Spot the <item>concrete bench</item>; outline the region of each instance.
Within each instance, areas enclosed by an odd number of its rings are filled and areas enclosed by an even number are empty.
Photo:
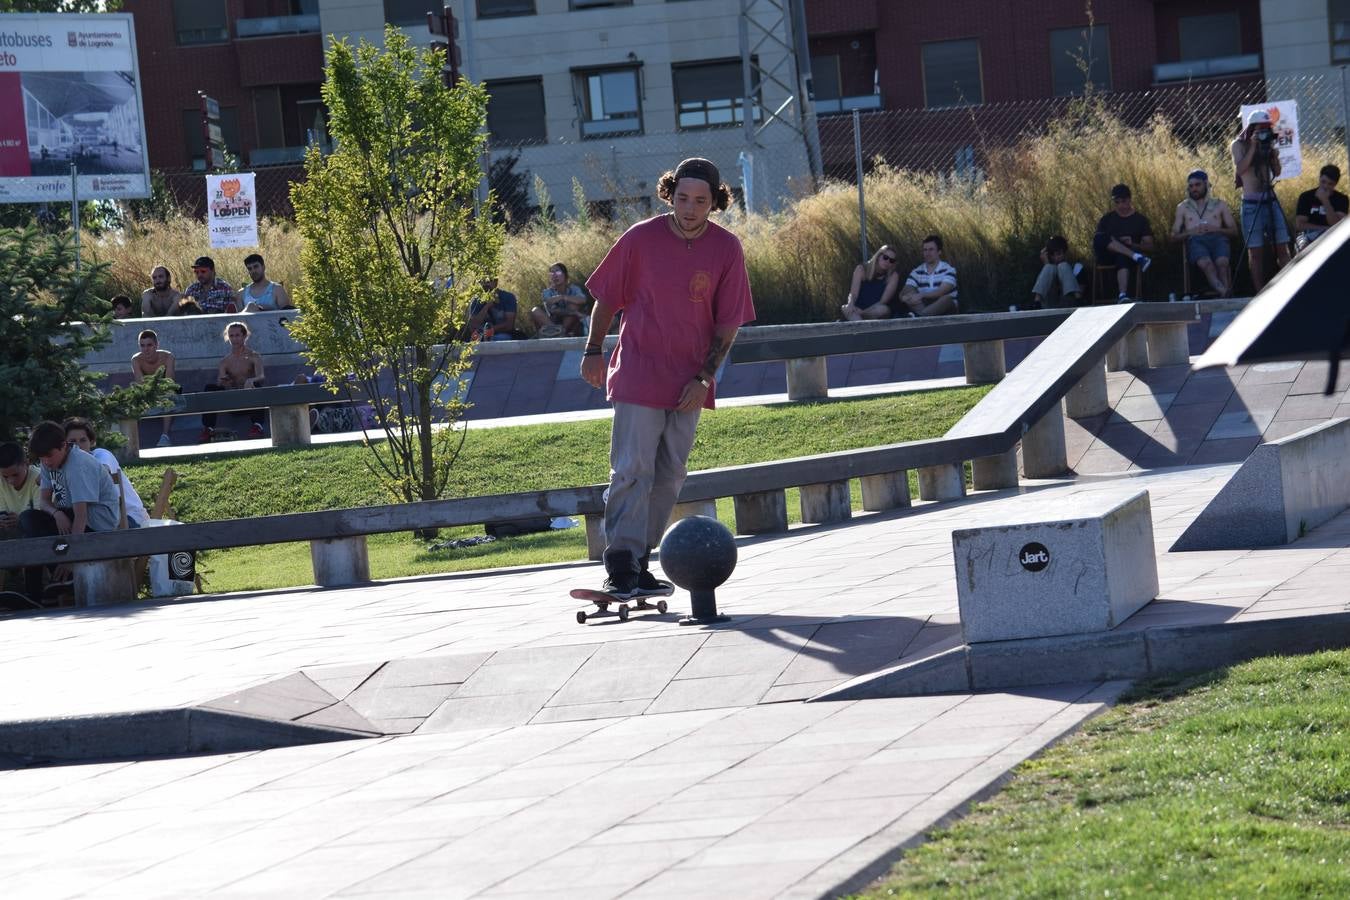
[[[1350,419],[1343,418],[1316,425],[1286,437],[1260,444],[1170,549],[1177,551],[1247,548],[1288,544],[1350,507]]]
[[[1126,495],[1115,491],[1088,492],[1066,500],[1057,497],[1044,518],[953,531],[953,549],[962,632],[966,642],[971,643],[1095,632],[1113,628],[1157,596],[1159,586],[1148,492],[1142,489]]]

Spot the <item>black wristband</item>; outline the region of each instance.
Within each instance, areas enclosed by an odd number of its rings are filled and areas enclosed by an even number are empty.
[[[601,348],[597,347],[588,347],[584,351],[583,356],[589,356],[602,355],[603,352]]]

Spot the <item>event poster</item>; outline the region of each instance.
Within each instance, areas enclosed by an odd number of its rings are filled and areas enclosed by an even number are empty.
[[[6,14],[0,18],[0,202],[71,202],[71,164],[75,164],[80,200],[148,197],[150,182],[133,22],[130,14]]]
[[[1240,109],[1240,120],[1245,123],[1250,112],[1257,110],[1265,110],[1270,116],[1281,167],[1281,173],[1277,180],[1298,177],[1302,172],[1298,125],[1297,102],[1293,100],[1281,100],[1257,104],[1243,105]]]
[[[206,175],[208,227],[211,248],[240,247],[258,247],[257,209],[254,172]]]

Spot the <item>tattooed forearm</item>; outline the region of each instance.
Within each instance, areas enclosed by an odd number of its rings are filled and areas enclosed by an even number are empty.
[[[729,351],[734,338],[734,332],[731,336],[715,333],[712,337],[708,351],[701,369],[701,374],[709,379],[713,378]]]

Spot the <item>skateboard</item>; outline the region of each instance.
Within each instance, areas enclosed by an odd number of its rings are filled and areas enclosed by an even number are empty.
[[[32,602],[26,595],[11,591],[0,591],[0,610],[15,611],[42,609],[41,604]]]
[[[591,589],[572,589],[569,595],[574,599],[589,601],[595,604],[597,609],[591,612],[579,609],[576,613],[576,619],[579,624],[585,624],[588,619],[600,616],[610,615],[609,606],[616,605],[615,611],[620,621],[627,621],[632,610],[644,611],[654,609],[660,614],[667,613],[668,605],[664,599],[658,599],[653,605],[648,599],[655,596],[668,596],[673,593],[673,586],[659,594],[651,594],[622,598],[602,591]]]

